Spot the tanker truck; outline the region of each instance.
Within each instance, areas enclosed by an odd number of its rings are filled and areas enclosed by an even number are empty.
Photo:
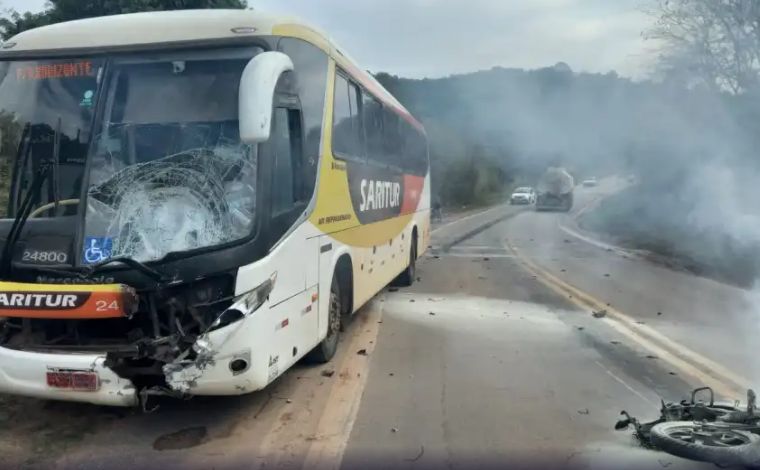
[[[540,179],[537,188],[538,192],[537,196],[536,207],[536,211],[549,210],[554,210],[567,212],[570,211],[573,205],[573,191],[575,184],[574,179],[563,167],[549,167]]]

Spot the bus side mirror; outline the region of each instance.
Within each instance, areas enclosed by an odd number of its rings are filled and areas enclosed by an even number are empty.
[[[262,53],[254,57],[246,66],[242,74],[239,89],[239,132],[242,143],[253,144],[267,141],[270,136],[274,94],[277,83],[282,74],[295,69],[292,60],[284,53],[271,51]]]

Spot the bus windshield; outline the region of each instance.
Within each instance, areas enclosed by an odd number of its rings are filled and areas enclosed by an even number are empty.
[[[1,62],[0,68],[0,218],[13,218],[41,165],[54,165],[54,170],[36,195],[36,216],[70,215],[76,213],[90,138],[90,129],[93,116],[96,90],[102,77],[103,61],[91,59],[68,59],[64,60]],[[69,201],[75,204],[53,206],[55,201]],[[56,210],[38,210],[44,206]]]
[[[245,64],[260,51],[259,47],[187,52],[133,54],[103,59],[79,59],[9,62],[0,65],[0,217],[12,218],[42,164],[49,168],[30,217],[34,218],[76,215],[84,207],[84,235],[79,256],[81,264],[95,264],[118,256],[144,261],[160,260],[168,254],[219,245],[245,238],[252,233],[256,210],[257,150],[240,142],[238,127],[238,87]]]

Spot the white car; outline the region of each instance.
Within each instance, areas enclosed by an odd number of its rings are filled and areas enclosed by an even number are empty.
[[[510,204],[515,205],[530,205],[535,204],[536,200],[536,193],[534,189],[530,187],[518,187],[512,194],[510,200]]]
[[[583,183],[582,183],[584,187],[596,187],[598,184],[598,182],[596,178],[592,177],[583,181]]]

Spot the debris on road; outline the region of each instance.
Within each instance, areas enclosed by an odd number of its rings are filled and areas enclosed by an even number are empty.
[[[608,277],[608,278],[612,276],[608,273],[607,273],[603,275],[605,276],[603,277]]]
[[[578,410],[578,414],[583,415],[588,415],[590,414],[590,410],[587,408],[586,408],[582,410]]]
[[[421,282],[422,281],[421,277],[417,277],[416,280],[417,282]]]
[[[619,345],[622,343],[619,341],[611,341],[610,343],[613,345]]]
[[[391,431],[392,433],[396,433],[398,432],[398,428],[393,427],[392,429],[391,427]]]
[[[320,374],[324,377],[333,377],[335,373],[335,371],[333,370],[323,370]]]
[[[562,273],[566,273],[568,271],[566,269],[562,269],[561,271]]]
[[[423,455],[425,455],[425,446],[421,445],[420,448],[420,452],[417,456],[412,459],[403,459],[406,460],[408,462],[415,462],[422,458]]]
[[[415,299],[409,299],[410,304],[411,303],[415,303],[416,302]]]
[[[389,376],[393,377],[394,375],[395,374],[391,372],[390,374],[389,372]]]
[[[564,243],[568,244],[571,243],[571,240],[567,239],[564,239]]]
[[[593,317],[599,319],[606,317],[608,313],[607,310],[602,310],[598,311],[594,311],[592,314]]]
[[[389,289],[388,287],[388,292],[398,292],[399,290],[398,288],[394,287],[390,287]]]
[[[367,349],[359,349],[361,350],[357,351],[357,355],[366,356],[368,355]]]
[[[293,403],[292,402],[292,400],[290,399],[286,399],[286,403],[289,404]]]
[[[636,324],[639,325],[646,325],[646,322],[642,321],[637,321]]]
[[[659,316],[662,316],[664,314],[661,312],[657,312],[658,317]]]
[[[431,316],[435,316],[436,314],[436,313],[431,311],[430,313],[429,311],[429,315]]]
[[[655,360],[660,359],[657,356],[653,355],[647,355],[646,358],[648,359]]]
[[[585,327],[579,326],[577,327],[576,327],[578,331],[584,331],[585,329]]]
[[[489,257],[485,257],[484,256],[483,261],[490,261],[490,258]]]
[[[478,279],[481,280],[486,280],[489,279],[485,276],[478,276]]]

